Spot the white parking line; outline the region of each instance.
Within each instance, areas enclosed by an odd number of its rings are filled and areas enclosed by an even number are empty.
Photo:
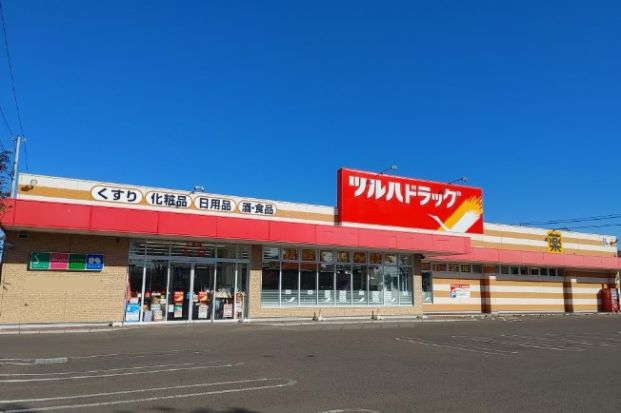
[[[168,364],[152,365],[116,368],[104,369],[90,370],[80,371],[58,372],[36,373],[4,373],[0,374],[0,377],[32,376],[48,376],[61,375],[80,374],[84,374],[116,371],[133,370],[143,369],[148,368],[162,368],[174,366],[180,367],[185,366],[196,365],[196,363],[176,363],[174,364]],[[202,363],[205,364],[209,364],[224,363],[221,361],[214,361],[210,363]]]
[[[547,337],[531,336],[509,335],[502,335],[509,337],[511,336],[549,342],[559,342],[577,344],[591,346],[616,347],[609,343],[600,343],[578,339],[572,339],[564,338],[564,335],[555,334],[551,333],[547,333],[543,335]]]
[[[381,413],[380,411],[372,410],[357,408],[347,408],[345,409],[337,409],[329,410],[318,412],[319,413]]]
[[[296,385],[297,381],[290,379],[257,379],[253,381],[248,381],[230,382],[233,383],[256,382],[274,381],[278,380],[285,381],[284,383],[250,387],[229,389],[210,391],[204,392],[163,396],[159,396],[137,399],[108,401],[103,402],[76,404],[71,404],[55,406],[49,406],[30,408],[6,410],[5,413],[31,412],[38,411],[45,411],[92,408],[116,405],[142,403],[165,400],[205,396],[240,392],[272,389],[286,387]],[[188,385],[184,386],[169,386],[164,389],[169,389],[173,388],[178,389],[196,387],[201,385]],[[157,391],[152,389],[142,389],[145,391]],[[133,390],[126,393],[142,391],[143,390]],[[209,386],[213,384],[207,383],[203,386]],[[69,399],[76,396],[70,396],[66,399]],[[121,394],[124,392],[118,392],[117,394]]]
[[[569,347],[557,346],[552,346],[544,345],[540,343],[524,342],[516,341],[498,340],[491,338],[487,337],[471,336],[451,336],[454,338],[458,338],[472,341],[485,343],[492,344],[499,344],[509,346],[517,346],[529,348],[533,348],[550,350],[557,351],[584,351],[584,348]]]
[[[397,341],[406,341],[411,343],[418,344],[426,346],[442,348],[446,348],[455,350],[473,352],[491,355],[495,355],[508,356],[519,354],[519,352],[488,348],[489,347],[472,346],[468,347],[456,346],[445,344],[441,344],[425,341],[419,339],[411,338],[396,338]]]
[[[125,376],[145,374],[151,374],[176,371],[193,370],[213,368],[225,368],[238,366],[244,363],[227,363],[229,364],[213,365],[207,365],[172,368],[130,372],[93,375],[88,375],[81,374],[76,376],[60,377],[33,378],[21,379],[4,379],[0,380],[0,383],[19,383],[38,382],[87,379],[102,378],[120,376]]]
[[[208,383],[202,383],[187,385],[181,385],[161,387],[141,389],[110,392],[68,396],[49,397],[41,398],[26,399],[0,400],[0,404],[23,403],[31,403],[52,401],[77,399],[124,395],[129,394],[175,390],[203,387],[223,386],[226,385],[245,384],[259,382],[282,380],[283,379],[260,378],[258,379],[253,379],[233,381],[228,381]]]
[[[44,363],[37,363],[37,360],[68,359],[74,360],[113,357],[124,358],[143,358],[147,357],[173,355],[182,352],[186,352],[189,354],[196,354],[209,353],[209,350],[179,349],[173,350],[158,352],[147,352],[125,353],[115,353],[101,354],[82,356],[64,356],[48,358],[0,358],[0,364],[17,365],[21,366],[37,364],[46,364]]]
[[[613,335],[595,334],[584,333],[582,334],[569,333],[567,334],[563,334],[563,336],[579,338],[584,339],[590,339],[608,341],[613,343],[617,343],[621,344],[621,338]]]

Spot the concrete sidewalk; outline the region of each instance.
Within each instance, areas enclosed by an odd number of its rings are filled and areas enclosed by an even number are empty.
[[[196,325],[229,324],[246,323],[258,325],[283,326],[295,326],[333,324],[413,323],[427,323],[494,320],[518,320],[525,317],[529,318],[550,317],[583,317],[587,316],[608,317],[621,317],[621,314],[609,313],[503,313],[499,314],[432,314],[420,316],[383,316],[380,320],[367,317],[331,317],[318,321],[308,318],[259,318],[239,320],[218,320],[212,323],[208,322],[193,323],[181,322],[130,323],[113,322],[103,323],[72,323],[50,324],[22,324],[0,325],[0,335],[34,334],[88,333],[118,331],[127,329],[186,325],[191,324]]]

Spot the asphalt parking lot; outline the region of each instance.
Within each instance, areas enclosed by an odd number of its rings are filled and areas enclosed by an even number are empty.
[[[310,325],[282,324],[203,324],[131,328],[89,333],[9,335],[0,335],[0,411],[193,412],[263,413],[270,412],[330,413],[351,412],[499,412],[550,411],[554,412],[617,411],[621,408],[621,316],[560,316],[430,322],[323,323]]]

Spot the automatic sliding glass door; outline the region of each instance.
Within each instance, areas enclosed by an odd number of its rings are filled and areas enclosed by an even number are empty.
[[[192,265],[189,263],[182,263],[170,262],[170,278],[168,320],[178,321],[181,320],[188,320],[191,299],[190,294],[191,272]]]

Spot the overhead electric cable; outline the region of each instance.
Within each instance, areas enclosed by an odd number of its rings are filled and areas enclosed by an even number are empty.
[[[539,221],[523,222],[517,225],[550,225],[570,223],[576,223],[598,221],[616,219],[621,218],[621,214],[617,213],[605,215],[595,216],[577,218],[573,218],[562,220]]]
[[[19,129],[22,136],[24,135],[20,109],[18,102],[16,91],[14,76],[13,68],[9,48],[8,39],[2,4],[2,0],[0,0],[0,21],[2,25],[6,55],[13,96],[13,98],[17,114]]]

